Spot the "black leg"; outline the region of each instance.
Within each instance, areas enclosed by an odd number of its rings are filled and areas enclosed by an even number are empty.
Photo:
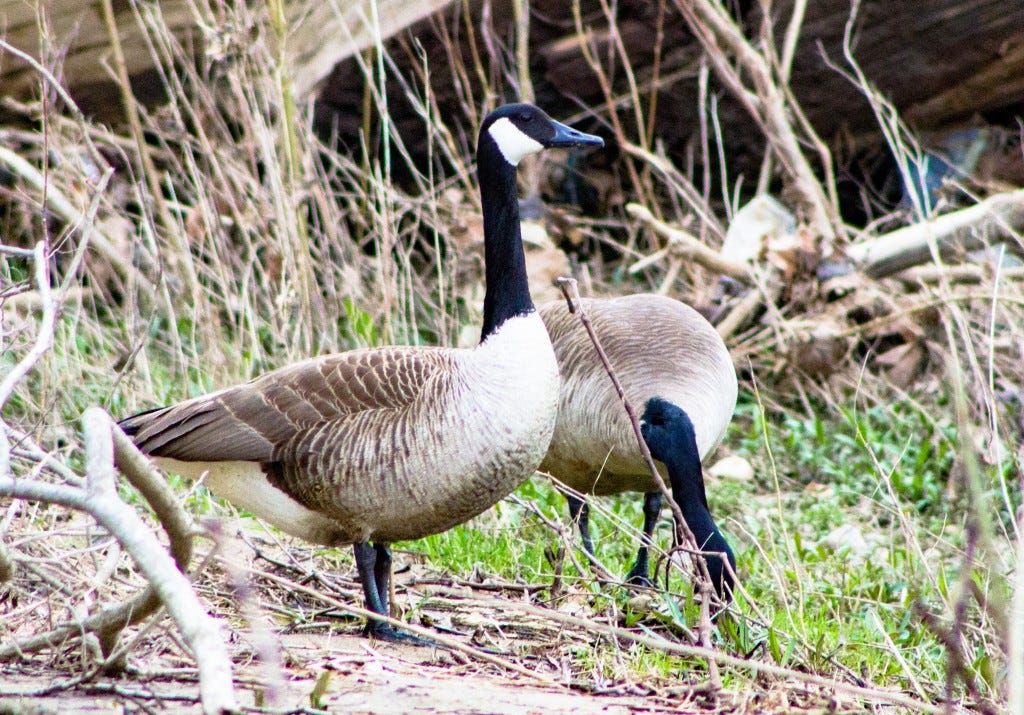
[[[643,512],[644,518],[643,535],[635,563],[627,575],[627,583],[650,587],[654,585],[649,575],[649,549],[653,542],[653,534],[659,520],[663,502],[663,496],[660,491],[645,493]]]
[[[374,613],[385,616],[389,615],[388,602],[391,560],[391,554],[386,544],[354,543],[354,551],[358,574],[364,590],[366,608]],[[426,646],[436,646],[435,643],[398,630],[388,624],[371,617],[367,622],[366,633],[376,639]]]
[[[584,550],[590,557],[594,558],[594,553],[593,542],[589,530],[589,506],[584,500],[572,495],[566,495],[571,520],[577,524],[581,537]]]
[[[385,609],[385,614],[390,615],[390,599],[391,595],[390,584],[392,565],[392,557],[388,544],[374,543],[374,548],[376,556],[376,560],[374,568],[374,579],[378,593]]]
[[[363,587],[366,609],[381,615],[389,615],[386,600],[386,595],[379,592],[375,575],[377,558],[377,552],[373,545],[367,542],[355,543],[353,547],[358,574]]]

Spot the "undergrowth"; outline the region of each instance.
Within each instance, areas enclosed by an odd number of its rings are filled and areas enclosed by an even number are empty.
[[[318,137],[303,110],[290,125],[275,103],[274,60],[260,47],[221,70],[226,91],[215,92],[192,64],[162,66],[188,89],[177,100],[144,117],[162,194],[148,197],[134,147],[110,130],[69,120],[48,106],[41,116],[47,132],[0,131],[7,143],[46,172],[48,191],[73,196],[96,187],[80,180],[110,166],[113,182],[75,222],[37,219],[43,197],[4,193],[0,230],[8,247],[47,242],[51,282],[61,281],[83,224],[103,235],[71,278],[49,350],[3,404],[3,418],[76,468],[76,422],[86,406],[100,403],[117,417],[225,386],[303,357],[367,345],[471,343],[480,318],[479,213],[473,180],[469,123],[503,96],[519,92],[515,74],[480,72],[495,84],[470,93],[463,116],[440,116],[427,88],[412,83],[408,99],[423,112],[418,129],[439,153],[425,170],[399,150],[414,187],[399,187],[381,156],[389,141],[348,154]],[[801,318],[773,312],[731,342],[747,358],[741,404],[720,452],[746,458],[754,468],[750,481],[709,480],[711,510],[735,549],[742,591],[718,622],[714,644],[729,653],[860,684],[905,690],[930,703],[946,697],[947,680],[958,703],[979,696],[997,704],[1005,699],[1005,615],[1012,584],[1020,492],[1016,434],[1001,395],[1021,387],[1007,345],[1020,340],[1020,312],[990,300],[962,306],[939,289],[942,329],[928,334],[942,354],[912,386],[890,389],[885,374],[845,360],[833,383],[778,370],[777,334],[797,335]],[[530,585],[552,606],[573,598],[603,612],[614,610],[629,627],[684,633],[699,612],[687,578],[674,568],[666,591],[642,600],[616,585],[598,581],[581,557],[563,498],[545,477],[535,477],[508,500],[468,524],[399,548],[423,555],[433,567],[461,578]],[[643,247],[637,227],[621,215],[573,219],[564,222],[602,248],[586,271],[595,292],[638,292],[661,286],[680,299],[707,294],[702,271],[655,261],[638,273],[627,270]],[[41,330],[30,262],[23,253],[0,253],[3,324],[0,365],[5,375],[30,348]],[[595,679],[666,680],[701,671],[704,665],[636,645],[574,650],[576,671]],[[597,557],[614,575],[626,573],[638,543],[641,495],[592,500]],[[666,216],[686,222],[696,184],[682,173],[638,171],[630,163],[624,190],[651,202],[662,198]],[[173,480],[194,513],[234,513],[191,485]],[[722,670],[725,687],[743,691],[756,677],[739,668]],[[19,476],[47,472],[35,459],[15,451],[13,466]],[[366,124],[388,113],[385,99],[368,90]],[[706,185],[701,206],[730,217],[739,206],[714,202]],[[86,134],[105,149],[98,155],[80,150]],[[385,79],[367,62],[367,87]],[[634,95],[631,104],[640,117],[647,102]],[[669,531],[663,523],[656,540],[666,545]],[[230,12],[251,12],[240,2]]]

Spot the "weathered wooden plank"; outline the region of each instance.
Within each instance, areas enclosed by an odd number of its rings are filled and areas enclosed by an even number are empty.
[[[298,98],[306,98],[337,62],[389,36],[448,4],[452,0],[291,0],[286,3],[289,25],[288,66]],[[72,2],[56,0],[0,0],[0,37],[55,70],[74,96],[80,87],[87,95],[110,80],[110,43],[100,1]],[[202,52],[222,42],[226,18],[231,16],[232,4],[189,0],[114,0],[113,5],[129,76],[140,76],[155,66],[143,17],[157,15],[181,45]],[[25,101],[39,91],[40,79],[35,71],[13,55],[0,51],[0,93]],[[266,3],[251,3],[252,12],[266,12]]]
[[[853,26],[853,56],[873,86],[889,99],[916,132],[938,137],[975,115],[991,123],[1015,127],[1012,118],[1024,113],[1024,0],[861,0]],[[672,1],[667,3],[660,32],[658,3],[653,0],[619,0],[611,5],[593,0],[578,0],[584,32],[581,37],[573,20],[573,0],[534,0],[530,34],[533,86],[537,100],[553,114],[571,117],[587,106],[604,115],[608,109],[600,75],[591,67],[584,48],[600,60],[627,134],[637,136],[627,61],[645,112],[650,96],[657,39],[662,38],[654,134],[675,160],[691,151],[702,128],[698,77],[702,50]],[[399,74],[419,88],[421,65],[430,67],[430,96],[444,117],[468,116],[484,96],[515,97],[514,82],[510,82],[513,0],[472,0],[451,5],[443,15],[411,26],[406,33],[417,41],[412,52],[403,32],[386,44]],[[804,112],[823,139],[835,146],[876,146],[880,144],[878,120],[870,103],[846,75],[851,69],[843,55],[843,36],[851,11],[851,0],[816,0],[808,4],[789,83]],[[716,108],[731,180],[758,175],[764,151],[764,135],[743,107],[724,91],[713,72],[709,87],[718,99]],[[318,95],[317,118],[321,125],[337,130],[342,141],[356,146],[361,140],[365,80],[351,58],[338,64]],[[769,8],[776,47],[781,47],[794,0],[729,3],[749,39],[758,44],[764,6]],[[428,153],[418,109],[406,100],[402,83],[391,82],[388,91],[389,119],[416,158]],[[611,23],[605,13],[608,7],[616,14]]]

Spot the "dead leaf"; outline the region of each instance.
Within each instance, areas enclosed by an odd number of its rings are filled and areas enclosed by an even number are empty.
[[[919,377],[925,358],[925,351],[921,343],[915,340],[915,341],[896,346],[878,355],[875,359],[875,364],[884,369],[888,380],[899,388],[904,389],[910,385]]]

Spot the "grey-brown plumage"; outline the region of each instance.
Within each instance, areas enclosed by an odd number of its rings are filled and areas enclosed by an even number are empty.
[[[713,326],[691,307],[667,297],[645,294],[608,299],[583,299],[583,305],[630,402],[640,414],[651,399],[660,398],[683,409],[691,420],[699,459],[705,458],[719,444],[732,418],[737,395],[737,380],[729,352]],[[606,495],[630,491],[645,492],[645,535],[649,539],[660,512],[661,496],[641,455],[633,429],[610,380],[578,316],[570,313],[562,300],[540,306],[539,311],[550,333],[562,377],[557,423],[551,443],[540,468],[582,494]],[[569,496],[570,510],[579,523],[586,550],[593,553],[588,526],[586,503]],[[630,580],[647,581],[647,546],[645,542],[630,573]],[[658,465],[663,477],[669,479],[663,464]]]
[[[484,224],[486,283],[482,339],[474,349],[395,347],[361,350],[311,359],[273,371],[247,383],[123,420],[122,425],[143,451],[155,457],[166,469],[204,482],[217,495],[302,538],[327,545],[353,544],[368,609],[386,616],[390,566],[389,542],[435,534],[475,516],[507,495],[532,474],[546,451],[554,427],[559,380],[551,342],[529,294],[518,214],[516,166],[522,157],[547,147],[599,145],[604,142],[554,121],[535,106],[522,104],[500,107],[483,120],[477,152]],[[377,637],[411,639],[372,618],[367,626]]]
[[[299,537],[325,545],[412,539],[443,531],[476,515],[508,494],[531,473],[544,453],[552,426],[557,378],[553,366],[524,374],[517,360],[544,361],[543,327],[508,326],[523,338],[535,332],[527,355],[506,344],[505,335],[495,335],[495,345],[468,351],[439,348],[388,348],[355,351],[303,361],[264,375],[248,383],[125,420],[123,425],[144,452],[177,462],[172,470],[197,479],[204,474],[212,491]],[[473,377],[483,381],[504,374],[506,382],[482,393]],[[260,483],[263,479],[283,494],[269,493],[266,500]],[[513,413],[506,404],[526,399],[525,410]],[[306,510],[297,512],[286,496]]]

